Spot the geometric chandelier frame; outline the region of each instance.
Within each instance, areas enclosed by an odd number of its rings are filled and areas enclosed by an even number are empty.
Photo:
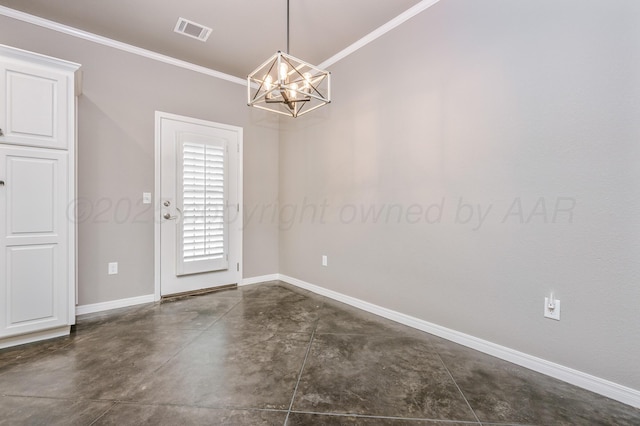
[[[284,115],[295,117],[303,115],[331,102],[331,73],[292,56],[289,53],[289,0],[287,0],[287,53],[279,51],[250,73],[247,78],[247,104],[251,106]]]
[[[279,51],[248,75],[247,86],[248,105],[262,109],[293,117],[301,116],[331,102],[331,93],[330,72],[318,68],[286,53]]]

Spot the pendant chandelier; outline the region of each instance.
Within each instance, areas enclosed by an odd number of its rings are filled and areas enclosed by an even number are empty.
[[[247,77],[247,87],[248,105],[269,111],[293,117],[297,117],[330,103],[330,72],[320,69],[289,54],[289,0],[287,0],[287,49],[286,53],[279,51],[268,59]]]

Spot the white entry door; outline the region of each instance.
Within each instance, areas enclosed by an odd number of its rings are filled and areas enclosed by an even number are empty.
[[[159,201],[160,207],[157,211],[159,223],[159,254],[160,296],[194,291],[238,283],[241,275],[240,270],[242,231],[240,201],[241,187],[240,170],[242,128],[158,112],[156,116],[156,136],[159,161]]]

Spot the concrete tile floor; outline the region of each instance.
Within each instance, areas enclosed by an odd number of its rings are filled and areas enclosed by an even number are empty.
[[[273,282],[159,304],[144,305],[80,317],[74,333],[68,337],[0,351],[0,425],[214,425],[449,425],[640,425],[640,411],[559,381],[279,282]]]

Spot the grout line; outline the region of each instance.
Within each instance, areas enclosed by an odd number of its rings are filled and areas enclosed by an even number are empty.
[[[498,421],[496,422],[486,422],[482,423],[482,425],[489,426],[537,426],[537,424],[529,423],[523,423],[503,422]]]
[[[290,413],[291,413],[295,398],[301,379],[310,351],[316,332],[317,326],[320,318],[319,314],[318,317],[315,321],[314,327],[305,355],[302,365],[299,372],[298,377],[293,393],[287,414],[284,422],[284,426],[287,425]]]
[[[142,376],[140,380],[131,387],[122,397],[118,399],[118,402],[124,401],[128,401],[137,402],[126,398],[133,394],[137,388],[139,384],[145,381],[150,377],[154,377],[159,370],[165,366],[179,355],[188,346],[201,336],[206,331],[202,330],[194,336],[194,337],[183,344],[174,354],[169,356],[166,361],[162,363],[156,368],[151,371],[147,374]]]
[[[538,426],[534,424],[509,423],[500,423],[490,422],[488,423],[484,422],[486,423],[481,423],[482,426]]]
[[[463,398],[477,421],[478,424],[482,425],[482,424],[479,419],[475,412],[471,406],[468,400],[459,386],[456,381],[452,374],[446,365],[440,354],[436,352],[436,354],[450,377]]]
[[[111,406],[107,409],[100,415],[89,424],[89,426],[92,426],[102,418],[114,408],[118,403],[119,402],[114,401]]]
[[[101,417],[113,408],[114,405],[150,406],[155,407],[172,407],[195,408],[199,408],[211,410],[237,410],[282,413],[287,413],[287,409],[263,408],[249,406],[245,407],[241,406],[233,407],[226,405],[210,405],[194,404],[162,402],[147,402],[127,400],[122,398],[107,399],[97,398],[87,398],[70,396],[64,397],[34,395],[0,394],[0,398],[13,398],[43,400],[47,400],[77,402],[77,401],[103,403],[109,403],[113,404],[99,417]]]
[[[350,417],[366,419],[381,419],[409,421],[424,422],[426,421],[431,422],[436,422],[439,424],[444,424],[448,423],[459,424],[477,425],[479,423],[472,421],[467,421],[443,419],[420,418],[387,416],[362,414],[346,413],[339,413],[321,412],[305,411],[293,410],[292,413],[314,415],[337,417]]]
[[[226,407],[214,407],[198,405],[180,404],[147,403],[132,402],[128,401],[112,400],[113,404],[108,409],[89,424],[89,426],[92,426],[110,412],[117,405],[143,406],[160,407],[173,407],[196,408],[214,411],[227,410],[237,410],[250,411],[263,412],[284,413],[288,412],[284,410],[272,409],[252,408],[232,407],[234,408]]]
[[[119,402],[118,400],[112,399],[88,398],[79,397],[71,396],[61,397],[41,395],[27,395],[21,394],[4,393],[0,395],[0,396],[5,397],[15,398],[34,399],[40,399],[62,401],[77,401],[100,402]]]
[[[209,410],[216,410],[220,411],[225,410],[231,411],[235,410],[246,411],[267,412],[282,413],[287,413],[286,409],[265,408],[223,405],[207,405],[197,404],[158,402],[143,402],[120,400],[114,400],[121,405],[145,406],[152,407],[171,407],[194,408]]]
[[[350,336],[358,336],[381,337],[398,337],[398,332],[392,333],[394,332],[384,333],[376,333],[364,332],[360,333],[354,332],[318,332],[315,334],[322,335],[327,335]],[[412,337],[411,335],[406,337]]]
[[[215,324],[221,319],[225,316],[243,300],[240,299],[230,308],[226,311],[208,327],[203,330],[193,330],[196,331],[200,331],[194,337],[183,344],[173,355],[169,356],[167,360],[152,371],[148,375],[144,375],[139,383],[145,381],[147,378],[155,376],[158,371],[169,363],[173,360],[191,344],[200,337]],[[121,399],[124,401],[131,401],[125,398],[133,394],[136,384]],[[161,306],[158,303],[157,306]]]
[[[211,324],[202,331],[208,331],[221,320],[226,316],[235,308],[241,303],[243,302],[243,298],[239,298],[239,300],[234,304],[218,318]]]

